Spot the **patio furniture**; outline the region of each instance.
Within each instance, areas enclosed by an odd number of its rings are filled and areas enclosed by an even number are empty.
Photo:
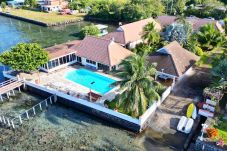
[[[91,92],[89,92],[88,95],[88,99],[92,98],[91,99],[91,101],[96,102],[99,98],[103,97],[101,95]]]
[[[190,133],[194,123],[194,120],[192,118],[188,118],[184,116],[182,116],[178,124],[177,129],[177,130],[187,134]]]
[[[184,130],[183,129],[184,133],[188,133],[187,134],[191,132],[194,122],[195,121],[191,118],[189,118],[187,122]]]
[[[187,117],[183,116],[182,116],[178,124],[177,129],[177,130],[182,132],[184,127],[186,126],[187,121]]]
[[[206,117],[211,117],[211,119],[214,115],[215,114],[211,112],[206,110],[200,109],[198,113],[199,114]]]

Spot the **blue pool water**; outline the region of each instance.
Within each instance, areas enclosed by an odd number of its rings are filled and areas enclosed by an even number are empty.
[[[69,80],[84,86],[101,94],[104,94],[113,89],[113,87],[110,87],[110,84],[112,84],[117,80],[114,80],[110,78],[106,77],[91,71],[84,69],[80,69],[76,70],[70,71],[66,73],[65,78]],[[91,84],[92,83],[94,84]]]

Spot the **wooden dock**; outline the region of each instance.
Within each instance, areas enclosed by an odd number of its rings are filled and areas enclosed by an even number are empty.
[[[23,80],[18,79],[20,78],[15,78],[13,79],[12,79],[5,81],[1,83],[0,84],[0,100],[3,101],[3,99],[2,95],[6,94],[6,95],[8,99],[11,91],[12,91],[13,95],[14,93],[14,89],[18,88],[20,92],[20,88],[22,84],[23,85],[24,84]]]

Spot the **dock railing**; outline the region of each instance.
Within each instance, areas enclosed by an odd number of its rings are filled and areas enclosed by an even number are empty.
[[[27,121],[31,118],[35,116],[39,113],[48,108],[49,105],[51,105],[57,101],[57,96],[55,95],[53,95],[35,105],[34,106],[15,117],[8,117],[4,115],[0,115],[0,125],[1,125],[7,128],[11,128],[15,129],[19,127],[21,125],[26,121]]]

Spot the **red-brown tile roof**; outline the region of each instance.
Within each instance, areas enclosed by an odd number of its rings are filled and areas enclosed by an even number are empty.
[[[62,56],[64,56],[71,53],[75,52],[75,51],[79,45],[81,41],[79,40],[75,40],[73,41],[57,45],[51,47],[45,48],[46,52],[47,50],[49,54],[49,59],[53,59],[58,58]]]
[[[153,22],[155,25],[155,29],[158,31],[162,30],[161,29],[161,25],[158,23],[152,18],[147,18],[149,19],[145,19],[131,23],[120,26],[118,30],[123,31],[124,33],[125,42],[127,43],[136,41],[141,39],[142,33],[143,33],[143,29],[148,23]]]
[[[175,16],[161,15],[163,16],[158,16],[156,20],[162,27],[165,27],[177,21],[177,17]]]
[[[198,30],[203,26],[207,24],[214,24],[216,29],[220,31],[220,32],[224,32],[224,30],[221,25],[217,20],[215,20],[204,18],[203,19],[195,17],[187,17],[186,20],[190,23],[192,24],[193,28],[193,30]]]
[[[152,62],[157,62],[158,65],[157,68],[158,71],[162,71],[163,68],[164,70],[163,72],[173,75],[178,76],[178,77],[184,74],[199,58],[199,57],[192,53],[182,47],[181,46],[178,42],[174,41],[164,47],[149,57],[149,61]]]
[[[153,18],[147,18],[149,19],[145,19],[138,21],[123,25],[118,28],[116,32],[109,33],[108,35],[104,36],[104,38],[109,39],[114,38],[116,42],[121,44],[125,45],[131,42],[137,41],[142,39],[143,29],[148,23],[153,22],[155,25],[155,29],[160,32],[161,28],[160,24],[156,22]]]
[[[125,45],[126,44],[124,36],[124,32],[120,31],[115,31],[117,32],[113,32],[109,33],[102,38],[108,39],[111,40],[109,39],[114,39],[115,42],[120,44]]]
[[[104,64],[109,66],[113,66],[118,64],[124,59],[133,54],[132,52],[116,43],[114,41],[96,37],[88,36],[81,42],[79,47],[77,48],[76,55],[82,57],[86,58],[93,61]]]
[[[207,24],[215,23],[214,24],[216,29],[220,31],[220,32],[224,32],[224,30],[221,25],[217,20],[214,20],[206,18],[189,17],[187,17],[186,20],[187,21],[190,23],[191,23],[193,30],[200,30],[198,29]],[[165,15],[161,16],[158,16],[156,20],[159,24],[160,23],[162,27],[164,27],[176,22],[177,22],[178,18],[176,16],[172,16]]]

